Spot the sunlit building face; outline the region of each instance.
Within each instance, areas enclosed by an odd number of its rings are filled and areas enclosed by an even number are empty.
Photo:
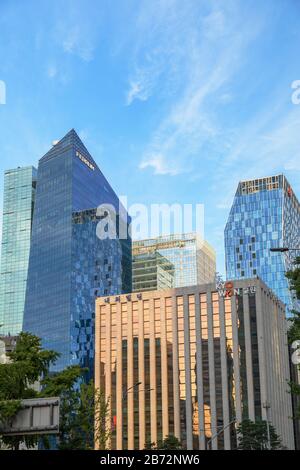
[[[95,377],[96,387],[103,389],[110,404],[110,410],[107,425],[111,431],[111,449],[143,449],[150,442],[158,442],[168,435],[175,435],[187,449],[236,449],[236,425],[244,418],[257,419],[268,419],[273,423],[286,446],[293,449],[293,427],[288,417],[291,412],[291,399],[286,388],[286,382],[289,378],[289,364],[286,343],[285,311],[283,305],[259,279],[252,279],[235,282],[224,288],[213,284],[100,298],[96,303],[96,344]],[[263,406],[270,401],[270,412]]]

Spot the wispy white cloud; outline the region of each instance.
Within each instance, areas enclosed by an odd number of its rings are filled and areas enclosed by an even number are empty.
[[[142,100],[148,99],[145,97],[147,96],[143,94],[143,90],[141,85],[140,82],[139,82],[135,80],[130,82],[130,88],[127,94],[127,100],[126,98],[127,105],[130,105],[133,101],[134,99],[138,98]]]
[[[297,139],[300,115],[300,106],[291,108],[290,100],[282,87],[270,96],[265,91],[264,104],[257,100],[256,107],[247,112],[243,107],[249,105],[244,96],[252,92],[247,85],[248,76],[242,73],[253,50],[268,24],[267,10],[258,14],[237,7],[236,2],[205,1],[199,10],[192,1],[181,6],[182,15],[175,17],[167,12],[179,10],[176,0],[169,0],[166,9],[155,12],[155,6],[141,11],[138,24],[144,30],[144,41],[139,40],[135,54],[135,65],[127,97],[127,104],[131,104],[135,99],[144,100],[152,97],[163,104],[158,120],[151,137],[145,145],[139,168],[143,169],[152,168],[154,174],[175,176],[181,173],[189,173],[189,178],[194,181],[201,179],[212,163],[214,172],[210,189],[217,194],[222,183],[222,195],[215,203],[219,209],[229,209],[238,180],[258,175],[280,170],[300,170],[300,162]],[[229,106],[235,106],[232,114],[226,111]],[[157,49],[157,43],[163,44],[163,49]],[[231,179],[227,185],[228,173]],[[152,55],[152,48],[157,53]],[[289,103],[290,110],[285,109]],[[238,115],[242,116],[239,123]],[[167,94],[170,89],[173,93]]]
[[[274,109],[263,109],[257,112],[254,120],[241,127],[238,131],[240,137],[233,141],[229,148],[224,152],[224,156],[220,161],[212,182],[212,190],[218,194],[217,190],[222,184],[222,192],[217,198],[216,207],[220,209],[229,209],[238,183],[241,180],[267,176],[288,171],[300,172],[300,153],[298,136],[300,125],[300,111],[299,107],[291,107],[287,113],[282,102],[279,106],[278,113],[274,116]]]
[[[62,41],[62,45],[64,52],[71,54],[77,55],[83,60],[88,62],[93,59],[94,51],[94,45],[92,40],[90,37],[86,37],[82,32],[80,25],[75,25],[69,30],[63,27]]]
[[[163,62],[163,54],[160,48],[156,48],[151,51],[147,52],[143,58],[141,66],[136,64],[134,73],[129,81],[129,89],[126,98],[126,104],[129,105],[135,100],[146,101],[153,93],[165,66]]]
[[[86,62],[93,60],[94,56],[102,29],[102,18],[101,11],[98,3],[91,0],[76,0],[76,2],[67,0],[63,14],[61,14],[61,4],[55,15],[55,22],[53,36],[56,43],[61,47],[62,51],[68,54],[74,55]]]
[[[134,26],[134,42],[135,44],[128,82],[128,89],[126,95],[126,104],[129,105],[135,100],[147,101],[154,93],[167,93],[176,86],[185,72],[183,63],[178,67],[180,59],[184,57],[187,52],[182,41],[182,34],[189,33],[186,27],[188,19],[191,18],[190,13],[191,8],[190,2],[180,3],[176,0],[164,0],[163,2],[155,0],[151,2],[141,2],[139,8]],[[182,25],[184,25],[184,31],[182,31]],[[164,84],[163,88],[161,85],[162,81]]]
[[[72,75],[69,67],[65,66],[65,64],[59,60],[55,60],[57,61],[50,62],[45,68],[45,73],[48,79],[50,80],[54,80],[59,83],[63,85],[65,85],[69,83]]]
[[[53,64],[52,64],[48,66],[46,71],[48,78],[52,79],[56,77],[57,75],[57,67]]]
[[[139,80],[131,88],[127,96],[127,104],[133,103],[134,98],[148,97],[155,92],[155,87],[162,93],[177,80],[177,85],[175,96],[153,134],[145,149],[140,168],[153,167],[156,174],[164,174],[175,175],[181,172],[195,172],[195,166],[205,162],[208,145],[212,153],[216,153],[221,142],[220,123],[218,117],[218,106],[225,106],[232,101],[233,95],[230,89],[231,81],[243,60],[248,47],[262,29],[262,24],[258,21],[254,28],[252,20],[246,20],[242,31],[237,29],[238,19],[230,6],[231,2],[227,2],[227,7],[223,7],[217,2],[215,7],[209,9],[206,15],[188,2],[188,8],[183,12],[180,25],[177,18],[173,23],[169,19],[167,12],[165,18],[159,13],[159,24],[167,27],[159,29],[156,25],[155,16],[151,15],[155,36],[159,35],[159,42],[164,44],[163,56],[155,62],[156,73],[152,74],[139,63]],[[146,22],[147,30],[152,29]],[[156,38],[152,37],[153,45]],[[172,6],[176,9],[175,1]]]
[[[151,87],[147,81],[143,80],[143,77],[139,76],[141,77],[136,77],[134,80],[130,81],[130,87],[127,93],[126,102],[127,105],[129,105],[135,100],[145,101],[149,98],[150,94]]]
[[[228,103],[232,102],[233,98],[233,95],[230,93],[226,93],[226,92],[222,94],[221,94],[219,98],[219,102],[224,105],[228,104]]]
[[[184,172],[184,169],[173,167],[168,166],[164,160],[163,155],[155,154],[149,155],[148,154],[148,158],[144,161],[140,163],[139,167],[140,169],[144,169],[149,167],[153,169],[155,174],[160,175],[169,175],[173,176],[178,174]]]

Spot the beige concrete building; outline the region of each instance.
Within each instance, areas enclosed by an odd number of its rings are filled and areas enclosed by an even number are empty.
[[[156,442],[169,434],[176,435],[187,449],[231,449],[236,447],[236,424],[245,418],[268,419],[275,427],[284,445],[290,449],[294,449],[291,398],[288,392],[289,364],[284,306],[259,279],[250,279],[229,283],[209,284],[190,287],[130,294],[96,299],[95,378],[96,387],[103,388],[110,403],[110,415],[107,422],[112,430],[111,449],[144,449],[146,441]]]

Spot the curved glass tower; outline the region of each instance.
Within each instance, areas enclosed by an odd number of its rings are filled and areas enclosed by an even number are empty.
[[[39,161],[35,210],[34,214],[23,330],[31,332],[42,338],[44,347],[59,352],[60,356],[53,370],[60,370],[68,365],[79,364],[93,370],[94,352],[94,326],[95,296],[131,292],[131,238],[100,240],[95,233],[100,219],[97,215],[97,207],[102,204],[111,204],[127,226],[130,220],[124,208],[120,209],[119,199],[74,130],[72,130],[61,140]]]

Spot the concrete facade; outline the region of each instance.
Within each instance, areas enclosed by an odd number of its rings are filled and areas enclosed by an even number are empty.
[[[282,440],[283,445],[290,449],[294,449],[291,396],[288,391],[290,376],[284,306],[260,280],[256,278],[231,282],[132,294],[99,298],[96,302],[95,361],[95,388],[103,388],[110,403],[110,415],[107,423],[112,428],[111,449],[144,449],[147,441],[156,442],[170,434],[176,435],[186,449],[236,449],[236,424],[245,418],[270,420]]]

